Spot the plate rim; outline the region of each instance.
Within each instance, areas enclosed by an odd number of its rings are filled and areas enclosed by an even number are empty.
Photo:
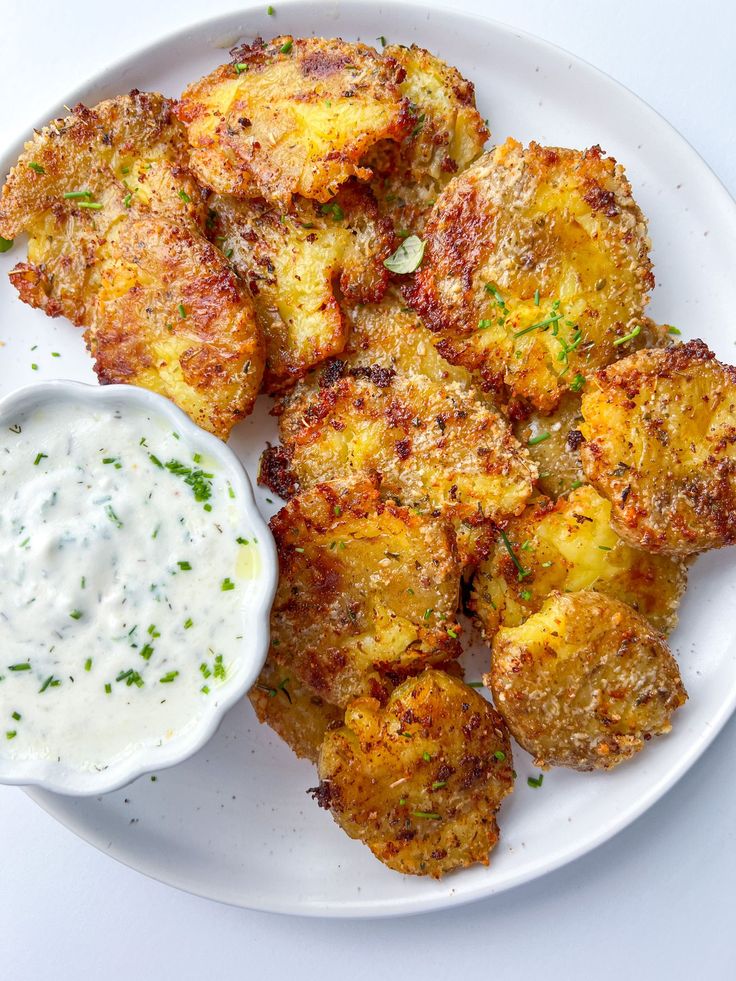
[[[250,899],[241,902],[222,898],[186,880],[186,876],[162,876],[111,851],[108,837],[86,823],[55,812],[56,795],[37,787],[22,788],[29,798],[73,834],[121,864],[149,878],[196,896],[239,908],[296,916],[344,919],[373,919],[422,914],[459,906],[493,896],[542,877],[596,849],[632,823],[668,793],[712,743],[736,709],[736,680],[708,727],[661,779],[652,783],[649,790],[576,845],[540,861],[526,870],[496,884],[480,883],[436,896],[338,902],[282,900],[278,903]],[[612,75],[564,47],[535,34],[479,12],[455,9],[442,2],[417,3],[412,0],[382,0],[375,6],[367,0],[339,0],[340,26],[348,22],[351,8],[373,9],[374,14],[418,8],[463,22],[468,29],[479,28],[502,37],[523,40],[527,45],[566,58],[588,73],[602,78],[641,113],[652,119],[687,151],[698,168],[701,189],[706,182],[721,199],[721,224],[730,220],[736,230],[736,201],[725,184],[700,153],[672,123],[642,97]],[[237,21],[263,12],[262,6],[252,1],[213,17],[202,17],[130,51],[86,79],[60,100],[30,129],[41,128],[56,116],[59,106],[81,102],[89,90],[105,84],[106,79],[140,57],[171,46],[192,33],[224,33],[238,26]],[[28,137],[29,129],[5,146],[0,158],[0,169],[4,175],[14,163]],[[279,21],[286,24],[293,13],[306,5],[300,0],[286,0],[279,4]],[[319,6],[334,6],[323,0]]]

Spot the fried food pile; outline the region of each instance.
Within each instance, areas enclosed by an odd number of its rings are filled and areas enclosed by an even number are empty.
[[[100,381],[145,385],[175,401],[199,424],[222,438],[249,412],[259,391],[274,396],[281,442],[264,450],[259,480],[287,502],[270,522],[280,561],[268,659],[249,698],[258,717],[318,770],[313,795],[350,837],[364,842],[379,860],[401,873],[438,876],[488,859],[499,838],[497,812],[514,783],[511,736],[538,766],[608,771],[666,732],[687,695],[666,637],[675,627],[690,564],[697,553],[736,543],[736,369],[720,364],[702,341],[676,344],[677,329],[655,324],[645,313],[654,283],[647,226],[622,166],[596,146],[580,150],[507,141],[486,151],[489,128],[477,111],[473,84],[426,49],[285,36],[233,48],[230,61],[187,87],[178,102],[135,91],[52,122],[29,141],[0,195],[0,237],[28,234],[28,256],[9,275],[22,301],[81,326]],[[464,679],[463,649],[470,630],[460,611],[471,614],[492,652],[484,684]]]

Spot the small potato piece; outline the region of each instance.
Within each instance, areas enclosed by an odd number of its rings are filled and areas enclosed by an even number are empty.
[[[622,538],[647,551],[685,555],[736,543],[736,368],[719,363],[701,339],[666,350],[639,351],[598,374],[591,381],[582,402],[584,421],[580,428],[586,440],[581,449],[584,470],[589,480],[612,504],[612,523]]]
[[[138,385],[169,397],[200,426],[225,440],[234,424],[250,412],[258,392],[263,362],[263,344],[253,311],[233,272],[219,252],[190,224],[150,215],[116,223],[98,252],[96,303],[85,339],[95,361],[95,370],[102,384],[121,383]]]
[[[345,483],[321,484],[291,500],[270,522],[279,554],[280,577],[271,617],[271,658],[290,675],[333,704],[343,707],[358,695],[373,695],[384,700],[395,684],[429,665],[455,659],[461,652],[455,616],[459,598],[460,570],[452,529],[439,519],[419,515],[380,498],[376,484],[368,479]]]
[[[136,91],[100,103],[92,109],[79,104],[69,116],[53,121],[30,140],[4,184],[0,198],[0,235],[11,239],[23,231],[28,233],[28,263],[19,263],[9,276],[24,302],[44,310],[50,316],[63,315],[81,327],[89,323],[89,306],[94,307],[94,269],[99,243],[113,223],[137,208],[172,217],[177,216],[199,224],[204,220],[203,196],[188,168],[188,150],[184,129],[172,114],[172,103],[161,95]]]
[[[500,536],[489,558],[481,563],[474,578],[471,604],[481,621],[486,638],[491,643],[499,626],[516,627],[540,609],[551,592],[599,591],[627,603],[663,633],[669,633],[676,626],[678,605],[686,585],[687,573],[683,561],[667,556],[652,555],[634,548],[622,541],[610,526],[611,505],[590,486],[583,486],[556,502],[540,500],[507,525],[505,532],[508,548]],[[509,548],[524,568],[521,577]]]
[[[578,429],[582,421],[580,406],[580,395],[569,391],[561,399],[556,409],[549,415],[534,410],[523,419],[514,421],[513,430],[521,445],[527,447],[530,455],[539,470],[537,485],[543,493],[554,499],[585,481],[580,458],[580,445],[584,441]]]
[[[335,820],[351,838],[362,840],[382,863],[404,874],[439,876],[475,863],[488,864],[488,855],[499,839],[496,813],[504,797],[513,789],[511,745],[503,721],[484,698],[461,681],[437,670],[427,670],[417,678],[408,680],[393,692],[384,710],[375,699],[361,698],[348,705],[344,727],[327,731],[319,759],[320,786],[313,792],[320,806],[330,809]]]
[[[424,263],[404,289],[405,296],[437,336],[439,352],[453,363],[464,365],[501,398],[530,405],[545,412],[553,411],[567,388],[578,389],[589,373],[628,351],[619,349],[637,341],[647,292],[653,284],[645,220],[631,196],[631,188],[621,167],[595,147],[584,152],[532,145],[526,149],[510,138],[452,180],[435,204],[426,227]],[[634,337],[617,346],[629,333]]]
[[[500,521],[520,512],[531,494],[535,470],[526,453],[517,444],[503,418],[473,392],[457,381],[443,383],[418,375],[405,377],[377,364],[348,369],[343,361],[329,362],[316,382],[301,383],[283,404],[279,420],[282,447],[265,455],[260,479],[284,494],[347,474],[381,473],[381,494],[395,498],[405,506],[440,513],[454,525],[463,564],[474,563],[487,552],[491,521]]]
[[[321,206],[296,196],[287,212],[261,201],[239,201],[232,197],[213,196],[210,200],[209,235],[219,245],[249,289],[268,345],[264,386],[269,393],[285,389],[321,361],[342,351],[346,343],[348,324],[335,295],[337,283],[344,302],[367,303],[381,300],[388,283],[388,271],[382,262],[393,251],[394,239],[389,223],[378,215],[376,204],[369,190],[349,181],[331,201]]]
[[[326,203],[351,175],[366,180],[372,172],[359,164],[366,151],[381,139],[400,140],[412,126],[412,116],[398,86],[404,71],[390,58],[381,58],[373,48],[339,39],[310,38],[296,39],[287,35],[265,42],[260,39],[232,50],[232,60],[186,88],[177,111],[188,132],[193,170],[205,185],[220,193],[246,198],[262,197],[287,206],[295,193]]]
[[[365,162],[373,171],[372,186],[383,211],[393,218],[396,228],[421,234],[426,216],[440,193],[454,175],[466,169],[483,151],[489,132],[475,106],[474,86],[454,68],[424,49],[416,46],[390,45],[383,50],[384,57],[390,57],[407,72],[399,88],[412,106],[414,117],[411,132],[399,143],[385,140],[368,152]]]
[[[670,732],[672,713],[687,700],[676,662],[663,638],[642,617],[620,601],[597,592],[583,591],[569,594],[554,593],[537,612],[518,627],[502,627],[494,638],[491,671],[484,679],[493,692],[494,701],[516,741],[535,758],[536,766],[560,765],[579,770],[609,769],[636,754],[652,736]]]
[[[260,722],[266,724],[282,738],[298,757],[308,759],[316,763],[325,733],[329,728],[342,725],[345,712],[328,702],[290,675],[272,658],[268,658],[257,682],[249,693],[249,698]]]

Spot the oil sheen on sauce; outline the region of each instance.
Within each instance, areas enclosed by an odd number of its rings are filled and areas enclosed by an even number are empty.
[[[88,407],[72,400],[28,411],[0,433],[0,757],[19,759],[48,759],[78,770],[103,769],[143,747],[157,746],[197,725],[238,663],[245,623],[247,592],[259,570],[258,543],[246,526],[231,483],[213,459],[198,454],[183,433],[172,432],[162,418],[141,408]]]

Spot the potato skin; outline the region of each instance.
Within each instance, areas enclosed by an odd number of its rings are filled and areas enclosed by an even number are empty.
[[[483,697],[462,682],[438,670],[429,670],[397,687],[383,710],[375,699],[360,698],[350,704],[345,715],[345,726],[326,733],[319,760],[320,786],[313,792],[320,806],[330,809],[335,820],[351,838],[362,840],[380,861],[403,874],[439,876],[475,863],[488,864],[488,854],[498,841],[497,811],[504,797],[513,789],[512,755],[508,734],[500,716]]]
[[[288,211],[261,200],[240,201],[232,197],[215,195],[209,200],[208,234],[230,260],[251,295],[268,348],[263,388],[270,393],[283,391],[321,361],[344,350],[349,325],[336,295],[338,285],[342,304],[378,302],[387,288],[389,275],[384,262],[394,249],[394,236],[389,222],[380,216],[370,189],[351,180],[328,202],[321,206],[300,196],[294,198]]]
[[[611,504],[587,484],[554,502],[544,499],[537,501],[506,526],[505,533],[511,547],[524,569],[522,578],[502,539],[497,540],[491,553],[479,566],[474,577],[470,604],[481,622],[487,640],[491,643],[499,626],[517,626],[539,610],[553,590],[569,593],[588,589],[602,592],[626,603],[647,619],[655,628],[665,633],[672,632],[677,622],[677,607],[686,587],[687,573],[684,561],[667,556],[654,555],[635,549],[620,539],[610,525]]]
[[[612,502],[612,522],[622,538],[643,549],[675,555],[687,555],[736,543],[736,368],[719,363],[702,340],[694,340],[667,350],[639,351],[596,375],[582,401],[584,444],[581,449],[584,471],[597,490]]]
[[[263,340],[251,304],[229,264],[201,233],[206,213],[203,196],[187,167],[187,147],[182,126],[172,114],[172,104],[160,95],[135,91],[89,109],[80,105],[67,118],[55,121],[31,139],[5,184],[0,201],[0,224],[11,237],[23,229],[29,232],[28,263],[19,263],[9,275],[22,300],[52,316],[64,315],[83,328],[100,383],[138,384],[173,399],[196,423],[224,439],[236,421],[251,412],[263,369]],[[89,190],[91,199],[63,196]]]
[[[487,552],[492,522],[520,512],[529,498],[536,472],[526,453],[516,443],[504,419],[474,392],[458,382],[441,383],[418,374],[406,377],[378,364],[351,368],[343,360],[329,362],[315,382],[300,384],[278,409],[282,447],[265,455],[260,479],[281,494],[351,474],[381,473],[381,494],[395,498],[405,506],[442,514],[454,526],[463,563],[472,565]]]
[[[286,34],[266,43],[261,38],[231,50],[232,60],[186,88],[177,107],[178,117],[187,127],[192,166],[201,183],[217,192],[243,198],[261,197],[287,207],[294,193],[326,203],[351,175],[367,180],[371,171],[361,165],[361,158],[372,145],[383,139],[400,140],[412,126],[412,114],[398,87],[404,72],[391,58],[381,58],[373,48],[339,39],[294,38]]]
[[[515,739],[533,756],[538,766],[560,765],[579,770],[610,769],[637,753],[652,736],[670,732],[672,714],[687,698],[676,663],[663,637],[627,605],[602,593],[583,591],[569,594],[554,593],[538,612],[517,627],[502,627],[494,637],[491,672],[483,679],[493,692],[494,701]]]
[[[438,195],[454,175],[466,169],[483,151],[490,132],[475,107],[474,86],[454,68],[426,50],[417,46],[388,45],[382,54],[394,60],[406,73],[400,87],[402,95],[409,100],[414,112],[413,127],[401,142],[383,141],[369,151],[364,161],[373,172],[371,183],[383,212],[391,216],[397,229],[421,234],[427,216]]]
[[[364,480],[320,484],[294,498],[270,521],[279,557],[280,577],[271,617],[271,658],[290,675],[332,704],[345,707],[350,699],[368,694],[384,700],[396,684],[430,664],[453,660],[462,652],[458,638],[461,629],[456,621],[461,569],[451,527],[435,517],[420,515],[380,498],[376,481]]]
[[[327,729],[342,726],[344,717],[344,711],[329,703],[283,669],[273,658],[269,657],[256,683],[249,693],[249,699],[260,722],[266,724],[282,738],[298,757],[308,759],[316,764],[323,739]]]
[[[631,188],[620,166],[596,147],[583,152],[531,144],[526,149],[510,138],[453,179],[437,200],[427,223],[424,263],[403,290],[408,301],[436,334],[441,355],[472,370],[486,388],[512,404],[520,402],[549,413],[569,387],[574,387],[591,372],[626,352],[613,343],[627,335],[643,312],[647,292],[653,284],[645,220],[631,196]]]

